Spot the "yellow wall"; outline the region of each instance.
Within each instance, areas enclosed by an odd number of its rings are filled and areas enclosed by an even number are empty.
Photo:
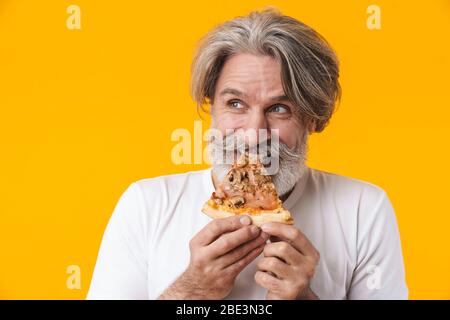
[[[204,168],[205,165],[173,165],[169,154],[175,143],[170,140],[170,133],[177,128],[193,129],[193,123],[198,117],[188,92],[190,62],[196,41],[216,23],[271,4],[314,27],[328,39],[338,52],[342,66],[343,100],[331,124],[322,134],[314,135],[311,141],[309,163],[313,167],[373,182],[387,191],[396,209],[401,233],[411,299],[450,299],[450,250],[449,165],[450,67],[450,1],[441,0],[414,2],[404,0],[314,1],[154,1],[23,1],[1,0],[0,8],[0,298],[12,299],[33,298],[79,299],[85,297],[104,228],[119,196],[131,182],[141,178]],[[68,30],[66,7],[73,3],[81,7],[81,30]],[[366,7],[376,3],[381,9],[381,30],[368,30]],[[66,288],[67,265],[79,265],[81,269],[81,290]]]

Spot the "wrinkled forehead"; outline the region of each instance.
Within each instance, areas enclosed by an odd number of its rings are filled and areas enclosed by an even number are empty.
[[[280,64],[275,58],[268,56],[258,56],[247,54],[238,54],[229,58],[225,63],[221,71],[217,82],[215,94],[215,98],[221,98],[229,96],[235,96],[243,99],[248,102],[264,102],[285,96],[281,78],[281,69]]]

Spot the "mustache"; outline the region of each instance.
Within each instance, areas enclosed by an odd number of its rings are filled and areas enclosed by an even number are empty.
[[[285,195],[291,190],[306,171],[305,160],[306,162],[308,136],[306,131],[298,142],[295,148],[290,148],[285,144],[279,141],[278,135],[272,135],[267,139],[262,139],[256,144],[257,148],[248,145],[243,138],[234,132],[223,137],[219,133],[216,139],[210,139],[208,145],[209,159],[213,167],[213,171],[219,180],[223,180],[233,164],[238,160],[242,153],[249,149],[257,150],[259,158],[265,169],[263,174],[270,175],[279,195]],[[255,157],[249,157],[251,160]]]
[[[256,143],[250,144],[246,141],[244,136],[238,132],[233,132],[220,139],[214,137],[209,139],[208,150],[210,158],[213,163],[218,163],[219,157],[223,159],[224,154],[225,156],[225,164],[232,164],[239,158],[240,154],[246,152],[257,155],[262,164],[266,164],[275,159],[294,162],[302,160],[302,151],[295,147],[290,149],[285,143],[279,141],[279,139],[265,139]],[[216,155],[219,151],[220,155]]]

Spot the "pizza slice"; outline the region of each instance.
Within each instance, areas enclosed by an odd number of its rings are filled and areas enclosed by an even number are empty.
[[[254,224],[259,226],[267,222],[279,222],[287,224],[293,224],[293,219],[289,211],[283,208],[282,202],[279,198],[276,190],[270,175],[264,175],[264,167],[256,157],[256,161],[249,161],[249,155],[245,152],[238,161],[233,165],[231,169],[220,183],[212,194],[211,198],[203,205],[202,212],[213,218],[224,218],[236,215],[248,215],[252,220]]]

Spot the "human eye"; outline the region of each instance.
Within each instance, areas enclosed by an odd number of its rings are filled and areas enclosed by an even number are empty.
[[[229,107],[233,109],[242,109],[243,107],[243,105],[241,101],[239,100],[231,100],[227,102],[228,107]]]
[[[279,114],[286,114],[290,112],[290,109],[286,106],[281,104],[278,104],[271,106],[268,111],[269,112]]]

